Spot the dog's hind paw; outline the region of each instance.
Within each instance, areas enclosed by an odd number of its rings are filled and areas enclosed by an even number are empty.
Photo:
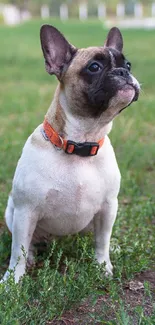
[[[27,267],[29,268],[33,267],[36,263],[35,262],[35,255],[34,257],[35,252],[35,248],[32,244],[29,249],[27,260]]]

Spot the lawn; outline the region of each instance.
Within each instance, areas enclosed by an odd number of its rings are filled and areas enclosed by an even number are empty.
[[[155,210],[154,199],[155,177],[155,86],[155,42],[154,31],[134,30],[123,30],[124,52],[132,63],[132,71],[142,85],[140,100],[124,111],[116,118],[110,137],[114,147],[122,176],[121,191],[119,197],[119,208],[117,220],[114,227],[111,243],[111,258],[115,267],[113,279],[105,279],[103,266],[99,267],[94,261],[93,238],[91,234],[85,237],[75,236],[62,239],[54,242],[46,248],[40,246],[40,252],[37,257],[37,267],[32,270],[25,276],[21,285],[15,285],[10,277],[10,287],[0,286],[0,324],[9,325],[26,324],[30,325],[57,324],[99,324],[132,325],[136,324],[149,325],[155,324],[155,246],[154,242],[155,226]],[[3,224],[3,216],[16,164],[26,139],[36,126],[41,123],[50,104],[57,81],[45,72],[43,59],[40,47],[39,31],[42,21],[35,21],[14,28],[0,27],[1,48],[0,53],[1,70],[0,77],[1,82],[0,111],[1,121],[0,134],[1,138],[0,147],[0,277],[5,272],[9,260],[11,239]],[[49,22],[59,28],[72,43],[78,47],[83,47],[103,44],[107,32],[99,21],[80,23],[73,21],[65,23],[54,20]]]

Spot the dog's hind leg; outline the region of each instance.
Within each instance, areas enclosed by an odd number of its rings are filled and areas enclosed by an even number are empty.
[[[34,231],[36,227],[37,221],[37,216],[36,216],[34,211],[31,210],[29,206],[26,206],[22,207],[18,207],[18,209],[15,208],[14,210],[12,226],[12,240],[11,257],[9,267],[9,269],[5,274],[3,278],[3,281],[7,280],[10,274],[9,270],[12,270],[13,270],[14,274],[15,282],[19,281],[20,277],[24,275],[26,269],[26,265],[28,254]]]
[[[5,212],[5,221],[8,228],[11,233],[12,233],[12,226],[13,220],[14,208],[14,204],[13,199],[11,193],[10,194],[8,199],[7,206]]]

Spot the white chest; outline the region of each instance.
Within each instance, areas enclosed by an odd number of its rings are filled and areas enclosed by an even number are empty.
[[[53,174],[51,178],[47,183],[46,191],[44,192],[44,196],[42,200],[42,208],[43,214],[44,226],[47,230],[49,229],[54,234],[60,234],[75,233],[81,230],[87,226],[89,222],[93,219],[94,215],[100,210],[103,200],[103,182],[101,182],[98,172],[92,167],[85,169],[84,166],[78,166],[76,169],[74,165],[67,168],[62,169],[60,165],[57,170],[53,170]]]

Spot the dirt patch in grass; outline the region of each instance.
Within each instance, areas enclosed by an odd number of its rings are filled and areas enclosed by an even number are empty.
[[[82,304],[75,308],[68,311],[63,314],[60,320],[47,321],[46,325],[72,325],[105,324],[110,324],[109,321],[116,321],[116,310],[120,307],[118,302],[116,299],[115,306],[111,299],[109,293],[104,292],[103,294],[98,297],[94,305],[92,307],[92,299],[90,298],[86,299]],[[153,301],[155,301],[155,270],[148,270],[139,274],[132,280],[124,284],[122,300],[124,301],[124,306],[127,311],[127,314],[132,317],[133,321],[133,325],[138,324],[137,319],[135,313],[136,308],[141,306],[143,308],[143,312],[146,317],[151,316],[153,312]],[[146,289],[148,285],[149,292],[148,294]],[[97,319],[100,318],[100,320]]]
[[[153,300],[155,300],[155,271],[153,270],[148,270],[136,276],[134,280],[129,282],[127,286],[124,288],[125,296],[125,304],[126,306],[130,306],[131,310],[130,312],[132,316],[132,313],[133,309],[139,306],[143,306],[143,312],[145,316],[149,316],[152,315],[153,309]],[[148,284],[146,286],[145,282],[146,283]],[[148,295],[148,291],[150,292]]]

